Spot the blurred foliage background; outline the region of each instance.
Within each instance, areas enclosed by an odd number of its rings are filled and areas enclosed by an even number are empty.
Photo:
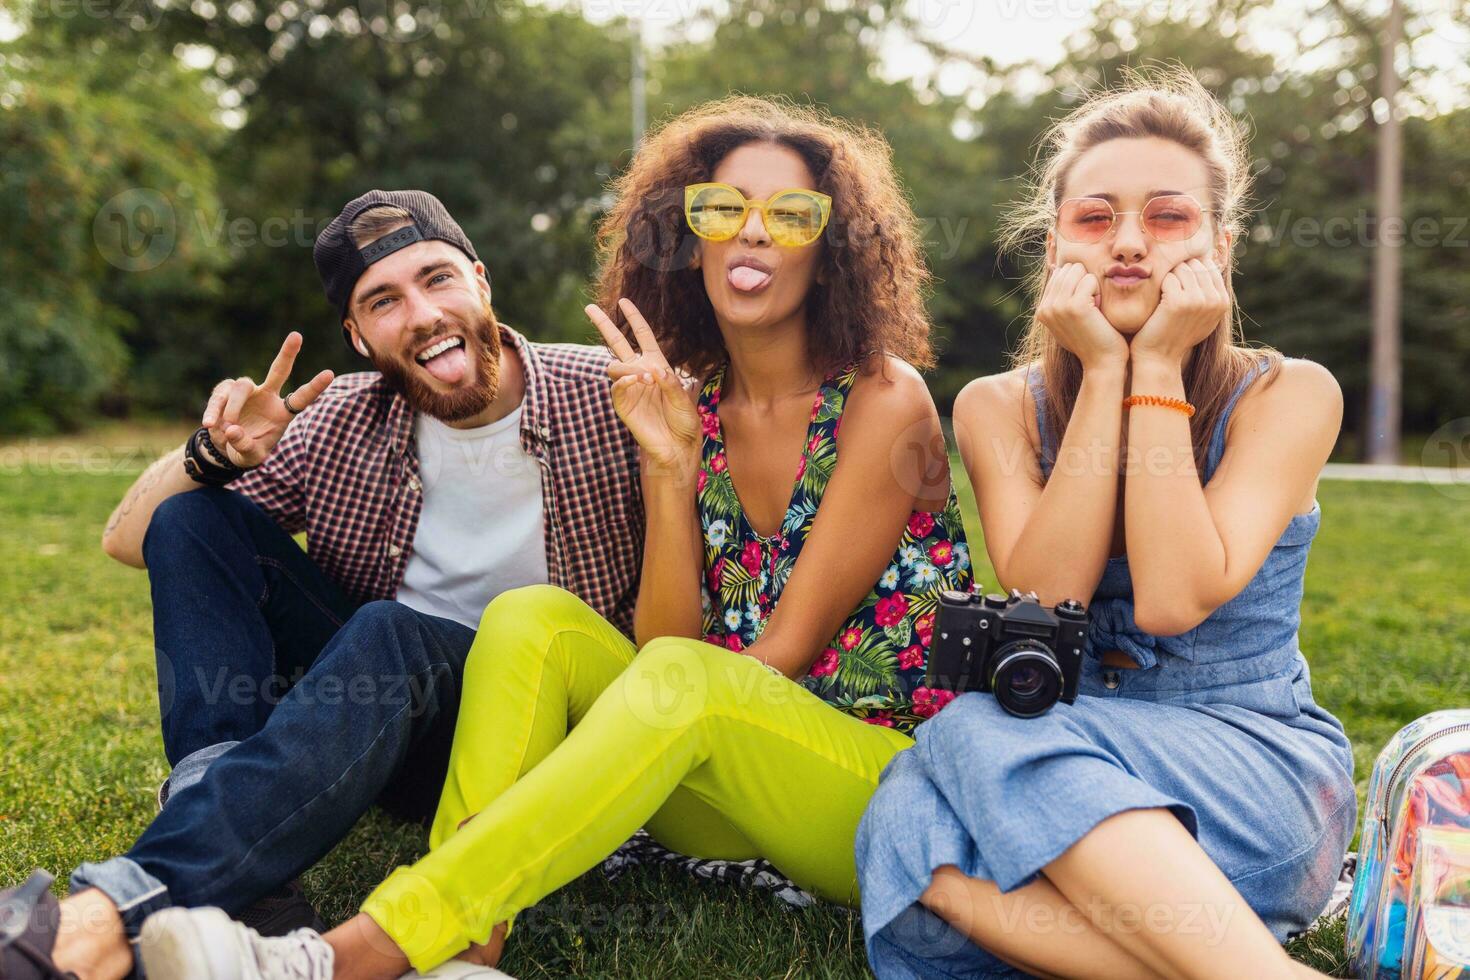
[[[607,202],[605,183],[629,162],[633,24],[617,17],[588,20],[578,5],[471,0],[4,0],[11,26],[0,59],[0,434],[83,427],[99,417],[194,414],[218,377],[261,371],[288,329],[307,335],[298,376],[322,366],[355,371],[362,363],[344,347],[311,265],[311,239],[348,199],[372,187],[422,187],[440,196],[466,229],[490,270],[499,316],[538,339],[590,339],[581,310],[593,264],[591,228]],[[730,0],[688,6],[688,22],[646,53],[649,122],[734,90],[814,101],[884,131],[927,234],[942,361],[930,382],[942,411],[967,379],[999,369],[1024,323],[1018,267],[997,255],[994,233],[1046,123],[1127,65],[1180,61],[1251,121],[1257,181],[1254,226],[1241,247],[1236,283],[1250,338],[1329,365],[1344,387],[1348,407],[1340,453],[1353,458],[1365,415],[1369,344],[1378,45],[1373,9],[1342,0],[1304,0],[1287,33],[1264,46],[1255,24],[1277,4],[1250,0],[1150,3],[1102,1],[1056,63],[1002,65],[933,39],[901,0]],[[1470,102],[1435,103],[1415,95],[1434,81],[1414,65],[1406,65],[1403,342],[1405,432],[1426,433],[1470,411]],[[896,35],[941,65],[961,64],[975,81],[958,94],[938,84],[939,72],[894,80],[883,58]],[[1410,36],[1451,26],[1470,38],[1464,7],[1439,2],[1433,21],[1410,10]],[[975,16],[1001,16],[1003,4],[985,4]]]

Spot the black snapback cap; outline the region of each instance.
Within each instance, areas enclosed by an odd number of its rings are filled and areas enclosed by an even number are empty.
[[[473,262],[479,261],[474,248],[459,225],[434,195],[420,190],[383,191],[374,189],[350,201],[314,242],[313,258],[326,295],[341,319],[345,319],[354,287],[368,266],[411,244],[426,240],[444,241],[460,249]],[[352,223],[364,212],[382,206],[395,206],[409,212],[411,223],[358,248],[349,232]],[[343,326],[344,337],[351,346],[349,333]]]

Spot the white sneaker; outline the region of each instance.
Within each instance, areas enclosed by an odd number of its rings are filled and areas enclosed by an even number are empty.
[[[149,980],[332,980],[334,952],[318,932],[302,928],[280,938],[264,938],[216,908],[167,908],[147,917],[137,944]]]

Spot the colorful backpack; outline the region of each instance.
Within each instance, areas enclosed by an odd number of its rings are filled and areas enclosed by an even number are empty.
[[[1352,892],[1347,930],[1347,949],[1355,976],[1369,980],[1432,977],[1438,980],[1470,979],[1470,710],[1446,710],[1425,715],[1397,732],[1379,755],[1370,780],[1360,843],[1360,861]]]

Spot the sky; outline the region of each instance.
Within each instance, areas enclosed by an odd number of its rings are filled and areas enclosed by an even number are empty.
[[[1049,66],[1063,55],[1067,38],[1088,26],[1094,16],[1095,0],[908,0],[908,10],[929,38],[955,50],[986,57],[1001,65],[1036,62]],[[1432,69],[1427,97],[1441,110],[1470,103],[1470,17],[1447,14],[1465,0],[1402,0],[1406,8],[1431,13],[1433,29],[1417,42],[1414,58]],[[554,6],[575,9],[595,23],[623,17],[642,17],[647,43],[656,46],[679,35],[679,25],[698,13],[725,9],[726,0],[532,0]],[[1283,54],[1293,45],[1310,0],[1281,0],[1253,26],[1246,40],[1269,53]],[[921,48],[896,36],[889,36],[882,47],[885,73],[894,79],[934,75],[935,67]],[[952,65],[936,77],[940,88],[951,94],[973,88],[974,75],[963,67]],[[1127,9],[1154,15],[1188,9],[1188,0],[1122,0]],[[1367,17],[1380,17],[1389,0],[1360,0],[1355,5]],[[0,41],[15,37],[19,28],[0,8]],[[43,6],[77,0],[37,0]],[[384,0],[360,0],[380,7]]]
[[[1086,24],[1090,17],[1091,0],[987,0],[987,4],[954,0],[910,0],[910,7],[936,38],[954,41],[969,50],[978,50],[1004,61],[1047,60],[1060,56],[1063,38]],[[621,17],[643,16],[650,42],[656,43],[668,37],[675,26],[691,14],[722,7],[721,0],[541,0],[549,5],[579,9],[593,22],[604,22]],[[0,7],[0,41],[13,39],[19,33],[15,21]],[[979,10],[989,4],[1012,16],[982,20]],[[896,48],[891,56],[900,61],[909,53]]]
[[[1051,61],[1061,55],[1065,38],[1091,21],[1093,2],[1085,0],[908,0],[908,9],[932,39],[1008,63],[1034,60]],[[642,17],[649,42],[656,45],[671,36],[682,21],[702,11],[720,11],[728,6],[721,0],[541,0],[549,5],[580,10],[590,21],[603,22],[621,17]],[[895,44],[884,55],[897,72],[914,57],[913,49]]]
[[[1067,39],[1092,24],[1096,0],[908,0],[908,10],[930,39],[959,52],[990,58],[1001,66],[1035,62],[1048,66],[1063,57]],[[1416,43],[1415,58],[1432,69],[1429,99],[1442,110],[1470,103],[1470,19],[1448,15],[1462,0],[1402,0],[1406,8],[1431,14],[1434,28]],[[654,46],[676,35],[680,22],[701,11],[719,11],[727,6],[723,0],[539,0],[550,5],[581,10],[590,21],[603,22],[620,17],[643,17],[647,41]],[[1296,37],[1302,30],[1304,9],[1320,5],[1306,0],[1279,0],[1252,25],[1246,42],[1268,53],[1283,55],[1295,52]],[[900,38],[889,37],[882,50],[886,74],[893,79],[932,75],[935,67],[921,48]],[[1187,0],[1121,0],[1126,10],[1152,15],[1184,12],[1192,6]],[[973,86],[974,76],[969,70],[953,65],[937,75],[940,89],[953,95]],[[1366,17],[1379,18],[1387,9],[1388,0],[1361,0],[1353,5]]]

